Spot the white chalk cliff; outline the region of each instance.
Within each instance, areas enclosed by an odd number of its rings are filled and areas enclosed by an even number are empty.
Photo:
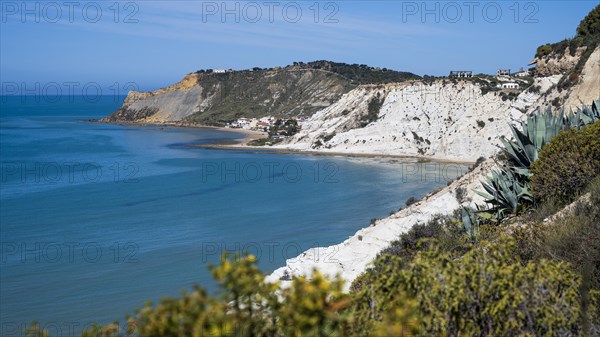
[[[437,80],[429,84],[422,81],[374,86],[362,86],[347,93],[334,104],[314,114],[304,125],[300,132],[283,143],[273,147],[298,150],[328,152],[415,156],[442,160],[473,161],[480,157],[488,157],[496,152],[500,137],[510,135],[508,122],[522,119],[527,111],[540,97],[547,90],[560,79],[560,75],[535,79],[534,85],[542,87],[539,93],[522,92],[515,100],[503,99],[499,93],[494,91],[483,94],[479,85],[470,81]],[[369,105],[376,113],[372,122],[364,125],[369,115]]]

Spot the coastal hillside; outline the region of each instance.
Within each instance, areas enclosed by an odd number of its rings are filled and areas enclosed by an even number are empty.
[[[600,335],[600,4],[571,3],[546,7],[536,36],[524,36],[518,27],[492,27],[484,23],[458,24],[456,34],[444,34],[437,25],[417,40],[439,47],[440,63],[479,57],[460,45],[473,41],[479,49],[516,49],[523,37],[539,39],[561,33],[552,17],[579,23],[583,8],[595,7],[581,22],[572,38],[538,47],[528,70],[493,69],[494,74],[477,74],[469,70],[451,71],[448,77],[422,77],[373,67],[318,61],[277,68],[236,71],[212,68],[191,73],[174,85],[151,92],[130,92],[122,107],[101,121],[109,123],[164,124],[135,132],[134,127],[99,128],[76,121],[71,108],[60,106],[67,118],[49,118],[29,110],[24,99],[15,108],[29,112],[9,121],[7,153],[29,173],[38,171],[24,165],[47,158],[64,163],[91,159],[94,169],[110,164],[106,179],[75,184],[71,173],[67,185],[58,185],[46,168],[42,191],[11,170],[11,181],[20,188],[2,200],[2,228],[14,242],[3,258],[2,317],[4,335],[62,336],[60,322],[70,322],[68,330],[83,337],[116,337],[247,336],[260,337],[469,336],[588,337]],[[378,53],[396,41],[388,21],[374,22],[374,18],[389,18],[390,8],[356,4],[369,35],[343,24],[332,28],[345,52]],[[233,145],[223,131],[165,127],[223,125],[260,138]],[[43,241],[52,239],[86,245],[60,264],[60,252]],[[402,43],[418,63],[424,61],[422,44]],[[110,319],[142,297],[150,299],[120,320]],[[213,282],[191,271],[206,263]],[[280,30],[281,41],[294,42],[294,35]],[[97,253],[86,254],[90,237]],[[185,146],[191,141],[215,150]],[[503,55],[504,62],[526,64]],[[171,14],[170,19],[184,21],[187,17]],[[39,107],[45,111],[54,107],[45,103]],[[263,55],[270,50],[256,43]],[[240,49],[252,53],[246,42]],[[213,45],[204,38],[202,48]]]
[[[349,92],[334,104],[314,114],[303,126],[300,132],[273,147],[308,151],[415,156],[434,159],[474,161],[480,157],[488,158],[497,153],[503,137],[511,138],[510,125],[520,121],[536,111],[550,108],[556,111],[561,108],[567,111],[580,106],[582,102],[592,102],[600,96],[600,31],[598,27],[598,8],[581,21],[574,37],[559,42],[538,47],[529,71],[525,76],[492,76],[480,74],[465,78],[426,78],[421,80],[395,84],[361,86]],[[503,83],[516,86],[516,88],[502,88]]]
[[[307,117],[339,100],[342,95],[362,84],[375,83],[400,82],[420,78],[415,74],[359,65],[351,65],[326,61],[317,61],[308,63],[296,62],[290,66],[265,69],[257,68],[239,71],[207,69],[188,74],[182,81],[166,88],[151,92],[142,92],[130,91],[122,107],[101,121],[108,122],[156,123],[175,122],[179,123],[222,126],[239,117],[260,117],[264,116],[287,117]]]

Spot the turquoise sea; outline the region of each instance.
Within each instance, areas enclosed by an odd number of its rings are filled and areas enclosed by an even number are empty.
[[[465,171],[467,167],[454,164],[417,163],[413,159],[357,158],[206,149],[190,145],[220,142],[240,138],[240,134],[207,129],[126,126],[89,123],[82,120],[104,117],[120,106],[124,97],[103,97],[96,101],[68,97],[52,102],[37,97],[0,97],[0,154],[1,174],[0,207],[0,314],[2,336],[22,336],[21,328],[36,319],[54,335],[69,336],[94,322],[107,323],[120,319],[148,300],[156,301],[164,296],[176,296],[181,289],[190,289],[193,284],[201,284],[210,291],[218,290],[206,267],[208,263],[216,263],[222,251],[240,252],[246,250],[258,256],[262,270],[270,272],[308,248],[339,243],[375,218],[386,217],[391,210],[398,210],[410,196],[420,197]]]

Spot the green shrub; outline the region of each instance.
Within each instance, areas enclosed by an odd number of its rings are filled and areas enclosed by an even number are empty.
[[[530,224],[513,229],[513,235],[517,241],[515,255],[523,261],[538,261],[546,259],[568,262],[570,270],[582,276],[581,294],[582,298],[582,312],[587,314],[583,316],[588,319],[582,323],[584,328],[589,331],[588,336],[596,336],[600,334],[600,204],[600,177],[596,177],[591,183],[587,191],[589,194],[567,208],[557,206],[557,202],[551,199],[544,202],[536,209]],[[560,216],[555,216],[551,222],[541,221],[555,214],[557,210],[564,208]]]
[[[512,229],[513,235],[517,240],[515,254],[523,261],[534,261],[546,258],[569,262],[572,270],[581,274],[588,272],[592,277],[593,281],[590,286],[595,289],[600,290],[600,194],[594,197],[592,193],[591,202],[578,201],[573,207],[569,206],[570,211],[555,218],[551,222],[543,221],[565,207],[557,207],[555,202],[551,201],[541,204],[536,211],[542,213],[534,215],[531,223]],[[600,178],[595,178],[595,184],[594,193],[600,193]]]
[[[370,325],[382,335],[396,331],[418,331],[418,336],[541,336],[574,335],[581,333],[580,297],[579,293],[580,277],[568,269],[567,264],[555,261],[544,260],[522,264],[515,260],[511,252],[515,244],[514,240],[503,238],[497,243],[484,243],[475,247],[458,260],[434,247],[417,254],[412,262],[402,268],[403,264],[400,257],[389,257],[385,260],[377,260],[376,264],[383,262],[376,277],[356,295],[355,310],[355,320],[362,323],[361,327]]]
[[[331,281],[316,271],[309,277],[298,277],[293,279],[291,287],[282,291],[283,302],[279,309],[275,312],[277,325],[280,332],[276,334],[264,334],[264,336],[347,336],[346,330],[349,324],[349,317],[348,312],[344,310],[349,303],[349,296],[343,292],[343,281],[337,278]]]
[[[532,165],[530,170],[534,174],[531,178],[532,194],[539,200],[546,200],[552,198],[565,202],[570,201],[589,184],[593,177],[597,176],[600,171],[600,123],[598,121],[580,130],[572,129],[560,132],[558,136],[554,137],[540,152],[536,161]]]
[[[330,141],[334,136],[335,138],[336,132],[333,132],[333,133],[326,135],[322,137],[323,141],[326,142]]]
[[[600,5],[598,5],[581,21],[579,27],[578,25],[577,32],[578,36],[596,36],[600,35]]]
[[[551,45],[547,44],[548,45],[543,45],[538,47],[535,55],[536,57],[540,57],[545,56],[551,53],[553,49]]]
[[[409,231],[400,235],[399,240],[393,241],[390,246],[381,252],[379,256],[388,255],[393,255],[402,257],[409,260],[419,251],[428,248],[428,241],[423,239],[436,239],[438,244],[449,249],[457,249],[465,243],[465,233],[463,228],[454,217],[440,215],[436,215],[425,224],[419,223],[415,224]]]
[[[351,290],[358,293],[363,287],[371,282],[371,278],[380,273],[379,267],[384,266],[389,257],[400,257],[401,259],[393,261],[406,263],[410,262],[417,253],[422,250],[428,249],[430,241],[431,243],[433,238],[439,246],[446,247],[450,250],[459,251],[460,246],[464,252],[465,233],[462,226],[458,225],[456,220],[449,216],[441,215],[435,215],[426,223],[417,223],[410,228],[407,232],[401,234],[398,239],[392,242],[390,246],[381,251],[377,257],[379,262],[374,264],[372,268],[360,275],[351,285]],[[402,264],[397,267],[401,268]]]
[[[466,189],[462,187],[458,187],[455,191],[455,196],[458,203],[462,203],[466,197],[467,190]]]
[[[378,120],[380,110],[384,102],[385,97],[380,97],[380,95],[378,92],[377,97],[372,97],[368,104],[367,114],[362,116],[360,120],[360,126],[363,127]]]
[[[486,160],[486,158],[482,156],[480,156],[476,161],[473,167],[471,168],[475,169],[477,167]],[[490,118],[490,121],[493,121],[493,118]]]

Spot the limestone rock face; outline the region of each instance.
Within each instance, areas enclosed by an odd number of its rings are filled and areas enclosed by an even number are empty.
[[[314,114],[303,126],[301,133],[274,147],[311,151],[376,154],[401,155],[460,161],[474,161],[481,157],[488,157],[497,152],[501,136],[511,136],[508,123],[521,120],[530,106],[554,83],[558,82],[558,77],[537,78],[535,85],[541,86],[540,93],[522,92],[515,100],[503,99],[495,91],[483,94],[479,86],[471,81],[457,81],[437,80],[431,83],[419,81],[406,83],[372,86],[362,86],[346,94],[334,104]]]

